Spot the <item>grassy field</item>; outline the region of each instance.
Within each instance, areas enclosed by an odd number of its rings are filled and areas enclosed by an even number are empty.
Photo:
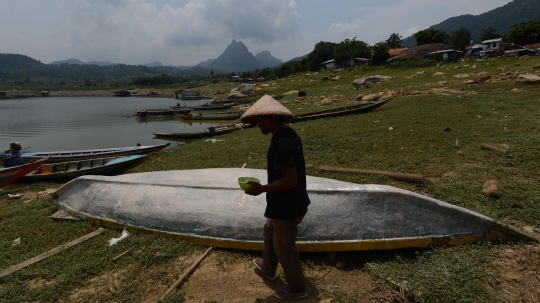
[[[466,84],[462,82],[482,71],[490,72],[495,80],[500,73],[537,72],[533,67],[540,64],[540,57],[454,63],[434,67],[399,69],[369,68],[322,73],[312,76],[300,74],[276,81],[258,91],[256,97],[265,93],[277,95],[293,90],[306,90],[307,98],[287,95],[280,100],[295,114],[355,103],[356,95],[392,91],[396,96],[389,103],[370,113],[292,124],[303,140],[306,163],[315,165],[307,174],[350,182],[385,184],[413,191],[475,211],[521,229],[531,226],[540,226],[540,192],[537,175],[540,156],[540,86],[517,86],[511,78],[494,83]],[[302,254],[311,302],[329,298],[336,302],[536,302],[540,301],[539,246],[533,243],[481,243],[456,247],[419,250],[352,252],[334,254],[310,253]],[[206,248],[151,235],[134,234],[113,248],[107,248],[107,240],[120,234],[117,229],[108,231],[59,254],[0,279],[0,302],[154,302]],[[56,222],[47,217],[56,210],[47,195],[37,193],[49,188],[58,188],[61,184],[21,184],[9,185],[0,192],[0,269],[4,269],[97,229],[87,222]],[[245,129],[215,138],[222,140],[213,144],[198,140],[162,152],[131,172],[218,167],[238,167],[247,162],[247,167],[264,169],[270,137],[264,136],[256,129]],[[208,257],[210,265],[201,268],[168,302],[272,302],[271,291],[236,294],[236,280],[251,284],[249,276],[242,278],[252,258],[259,253],[218,249]],[[322,165],[424,174],[426,180],[419,184],[400,182],[381,176],[323,172],[315,168]],[[374,85],[368,89],[354,90],[350,83],[355,79],[372,73],[394,77],[390,81]],[[482,194],[483,184],[489,180],[497,180],[505,189],[504,195],[497,199]],[[199,88],[202,93],[228,90],[230,83],[218,83]],[[505,153],[479,149],[482,142],[505,148]],[[136,247],[117,262],[110,259],[131,247]],[[6,196],[15,193],[25,193],[24,197],[15,201]],[[341,77],[336,81],[322,81],[324,75]],[[325,106],[319,104],[322,98],[330,98],[333,104]],[[21,237],[21,245],[12,246],[13,239]],[[463,73],[469,74],[469,78],[454,78]],[[443,76],[433,76],[437,72],[444,72]],[[213,280],[213,275],[224,280]]]

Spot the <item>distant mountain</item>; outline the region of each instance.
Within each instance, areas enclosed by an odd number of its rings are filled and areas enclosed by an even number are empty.
[[[106,61],[96,61],[84,62],[74,58],[69,59],[65,60],[54,61],[49,64],[53,65],[66,64],[87,65],[92,65],[107,66],[114,65],[117,63],[113,63]]]
[[[217,59],[208,59],[208,60],[201,62],[194,66],[199,67],[207,67]]]
[[[156,62],[152,62],[152,63],[145,64],[145,66],[150,67],[159,67],[164,66],[161,62],[157,61]]]
[[[479,15],[464,15],[450,18],[440,23],[429,27],[435,29],[442,30],[450,34],[455,30],[464,27],[470,30],[472,35],[472,39],[479,40],[481,31],[489,27],[494,28],[498,33],[502,35],[506,34],[512,25],[524,22],[532,21],[540,19],[540,1],[536,0],[515,0],[503,6]],[[416,44],[416,39],[412,36],[402,40],[402,46],[411,46]]]
[[[239,42],[232,40],[231,44],[229,44],[223,53],[206,67],[209,69],[216,69],[223,70],[229,72],[236,72],[251,71],[257,69],[262,69],[262,66],[248,50],[246,46],[240,40]]]
[[[262,51],[254,56],[257,61],[261,64],[263,68],[270,67],[274,67],[282,64],[284,62],[283,61],[272,56],[270,52],[268,51]]]
[[[309,54],[305,54],[305,55],[297,57],[295,57],[288,61],[286,62],[296,61],[300,61],[308,57]]]

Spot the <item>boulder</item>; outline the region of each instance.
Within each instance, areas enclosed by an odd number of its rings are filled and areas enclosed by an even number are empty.
[[[477,83],[481,83],[485,82],[490,79],[491,79],[491,74],[490,74],[486,72],[480,72],[474,77],[474,81]]]
[[[516,79],[516,84],[540,84],[540,78],[538,75],[532,74],[520,74]]]
[[[392,77],[381,75],[374,75],[372,76],[364,77],[356,79],[352,82],[352,85],[355,86],[369,85],[372,84],[385,81],[388,81],[392,79]]]
[[[540,69],[540,64],[536,65],[532,68],[535,69]]]
[[[330,77],[326,76],[324,76],[323,75],[322,80],[330,80]]]
[[[356,101],[361,101],[364,96],[363,94],[359,94],[358,96],[357,94]]]
[[[469,77],[469,74],[465,73],[461,73],[463,74],[458,74],[454,75],[454,78],[465,78]]]
[[[432,75],[434,76],[442,76],[446,74],[443,72],[437,72]]]
[[[247,95],[245,95],[238,91],[233,91],[230,93],[229,94],[227,99],[241,99],[247,97]]]
[[[330,99],[324,99],[321,101],[321,105],[328,105],[332,104],[333,101]]]
[[[466,80],[461,83],[465,84],[473,84],[477,83],[473,80]]]
[[[332,78],[331,77],[331,81],[338,81],[340,78],[340,76],[336,76]]]
[[[301,97],[305,97],[307,95],[306,91],[298,91],[298,96]]]
[[[395,96],[392,94],[387,94],[382,96],[377,100],[389,100],[393,98]]]
[[[491,197],[497,198],[501,197],[504,193],[504,190],[500,184],[495,180],[488,180],[484,185],[482,192],[487,195]]]
[[[244,83],[235,88],[234,87],[231,91],[231,95],[234,92],[238,92],[246,96],[248,96],[254,93],[255,89],[255,85],[253,84],[248,84]]]
[[[378,94],[369,94],[371,95],[364,96],[362,99],[362,101],[377,101],[379,97]]]

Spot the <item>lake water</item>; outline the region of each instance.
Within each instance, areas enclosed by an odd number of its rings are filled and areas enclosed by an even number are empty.
[[[200,132],[210,126],[231,123],[228,121],[217,121],[186,123],[182,122],[178,117],[154,118],[142,119],[135,117],[135,111],[145,109],[164,109],[179,103],[193,106],[203,104],[210,100],[189,101],[185,102],[170,98],[144,98],[130,97],[126,98],[110,97],[51,97],[47,98],[35,98],[0,100],[0,150],[8,150],[10,142],[20,142],[23,147],[31,147],[30,150],[39,151],[52,151],[134,146],[138,143],[145,145],[163,144],[170,141],[154,138],[152,132]]]

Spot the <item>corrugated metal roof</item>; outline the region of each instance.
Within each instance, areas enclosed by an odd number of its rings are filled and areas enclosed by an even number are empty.
[[[331,63],[335,61],[336,60],[333,59],[326,61],[320,64],[323,65],[321,64],[326,64]]]
[[[481,43],[486,43],[499,42],[503,40],[502,38],[497,38],[499,39],[496,39],[486,40]]]

